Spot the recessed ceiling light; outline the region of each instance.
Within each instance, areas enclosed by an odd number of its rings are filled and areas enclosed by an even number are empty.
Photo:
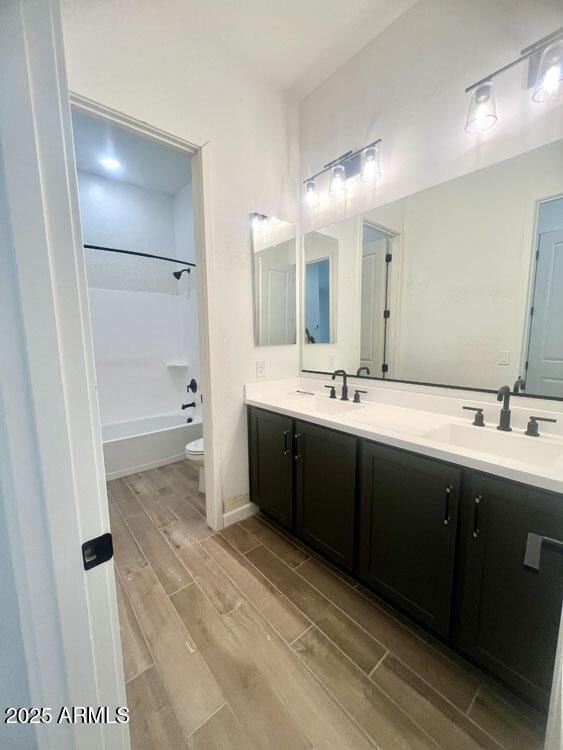
[[[110,171],[114,171],[118,170],[121,166],[120,162],[116,159],[112,157],[104,157],[100,159],[100,164],[106,169]]]

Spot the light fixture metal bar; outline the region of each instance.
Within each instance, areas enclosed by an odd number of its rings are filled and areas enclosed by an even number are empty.
[[[558,40],[559,38],[563,37],[563,27],[560,27],[559,29],[546,36],[529,46],[525,48],[520,52],[521,56],[537,51],[541,48],[548,46],[553,42]]]
[[[328,163],[319,171],[313,175],[303,180],[303,185],[309,181],[314,180],[338,164],[345,164],[359,155],[363,151],[380,143],[383,139],[379,138],[363,146],[359,149],[355,151],[349,151]]]
[[[530,45],[520,52],[520,57],[510,62],[483,78],[464,89],[466,94],[483,84],[490,81],[497,76],[502,73],[520,63],[532,57],[546,48],[553,42],[563,37],[563,26],[561,28],[547,36]]]

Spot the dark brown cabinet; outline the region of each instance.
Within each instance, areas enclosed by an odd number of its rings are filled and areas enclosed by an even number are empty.
[[[359,573],[369,586],[394,602],[417,619],[443,636],[449,636],[452,602],[458,512],[461,472],[459,468],[421,456],[363,441],[361,451],[360,546]]]
[[[355,489],[356,465],[356,438],[343,433],[297,420],[295,427],[296,501],[296,530],[298,536],[342,567],[351,570],[354,561]]]
[[[563,497],[406,451],[382,445],[327,428],[260,409],[249,408],[250,498],[270,517],[461,651],[540,707],[548,705],[563,598]]]
[[[539,536],[563,541],[563,504],[560,496],[477,473],[469,473],[463,501],[461,596],[459,641],[463,650],[515,688],[540,704],[546,705],[549,697],[563,597],[563,559],[561,547],[552,542],[542,543],[540,555],[530,555]]]
[[[250,499],[281,525],[290,530],[294,529],[293,464],[293,421],[290,417],[258,409],[251,408],[248,415],[250,478]]]

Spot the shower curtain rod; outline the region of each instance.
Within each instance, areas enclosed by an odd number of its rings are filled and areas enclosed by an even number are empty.
[[[130,255],[167,261],[195,268],[197,267],[195,263],[185,261],[174,258],[152,254],[107,247],[87,244],[85,244],[83,248]]]

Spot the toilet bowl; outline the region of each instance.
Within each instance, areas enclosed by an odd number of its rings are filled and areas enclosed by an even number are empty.
[[[199,492],[205,493],[204,453],[204,438],[199,438],[185,445],[185,450],[186,458],[191,465],[198,469],[199,475]]]

